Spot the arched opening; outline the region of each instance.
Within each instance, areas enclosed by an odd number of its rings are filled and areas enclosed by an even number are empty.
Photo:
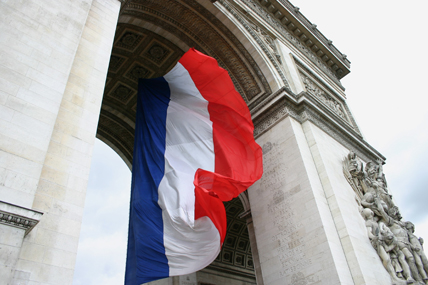
[[[212,284],[212,280],[218,280],[216,284],[234,284],[233,280],[244,282],[247,284],[256,284],[254,268],[254,264],[251,245],[250,238],[247,226],[246,220],[243,216],[245,210],[240,198],[239,197],[224,203],[226,209],[227,219],[227,232],[221,252],[211,265],[199,272],[198,281],[204,282],[206,278],[207,283]],[[226,283],[221,278],[227,278],[228,282]],[[207,282],[211,279],[211,283]]]
[[[98,139],[94,146],[92,164],[85,205],[85,211],[83,220],[75,271],[74,285],[109,284],[119,284],[123,282],[125,268],[128,225],[131,174],[128,168],[114,150]],[[227,218],[227,233],[222,250],[216,259],[211,265],[197,273],[198,282],[209,284],[247,284],[256,284],[254,269],[254,265],[246,219],[242,214],[246,212],[245,197],[239,197],[225,203]]]
[[[258,66],[262,58],[255,58],[256,52],[247,50],[250,44],[245,45],[241,41],[246,38],[241,34],[238,40],[239,30],[231,31],[232,23],[226,19],[219,20],[214,14],[220,12],[210,2],[187,1],[183,4],[179,1],[164,0],[160,1],[127,1],[122,7],[120,14],[110,61],[97,133],[97,137],[113,148],[130,167],[132,160],[137,87],[138,78],[152,78],[162,76],[167,73],[190,47],[194,47],[200,51],[217,59],[219,65],[228,71],[236,88],[247,103],[271,92],[269,84]]]
[[[169,0],[155,1],[138,1],[128,0],[123,4],[120,13],[107,76],[97,133],[97,137],[113,149],[123,160],[130,169],[132,165],[132,160],[138,78],[152,78],[162,76],[167,73],[190,47],[194,47],[204,53],[217,59],[219,65],[228,71],[237,90],[248,104],[270,93],[271,89],[259,66],[262,60],[256,51],[247,49],[253,47],[233,24],[219,12],[213,4],[207,1],[173,1]],[[197,273],[199,282],[210,284],[234,284],[234,281],[246,284],[255,284],[254,262],[252,256],[250,241],[245,219],[239,215],[250,209],[246,203],[243,205],[238,198],[226,204],[228,219],[228,234],[222,251],[216,260],[207,268]]]
[[[127,166],[114,150],[101,141],[96,139],[94,146],[91,169],[86,193],[85,206],[79,242],[73,284],[77,285],[116,284],[123,284],[125,267],[128,229],[131,172]]]

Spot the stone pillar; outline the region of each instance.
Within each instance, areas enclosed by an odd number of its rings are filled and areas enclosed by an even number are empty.
[[[368,239],[364,221],[359,212],[359,205],[355,197],[355,193],[348,183],[343,173],[342,164],[343,159],[350,150],[307,119],[302,124],[288,115],[256,140],[263,147],[264,159],[264,174],[261,180],[255,183],[248,191],[250,200],[255,234],[264,284],[307,284],[312,283],[329,284],[390,284],[391,280]]]
[[[60,106],[71,68],[91,4],[90,0],[68,1],[45,0],[45,1],[33,0],[29,1],[1,1],[0,6],[1,17],[0,22],[0,56],[1,60],[0,73],[0,200],[27,208],[31,208]]]
[[[334,221],[336,230],[340,238],[343,250],[355,284],[391,284],[391,278],[383,266],[380,259],[375,250],[371,245],[368,238],[364,220],[360,214],[359,204],[356,200],[356,195],[354,191],[350,186],[344,175],[342,162],[344,158],[350,151],[319,128],[309,121],[305,121],[302,125],[308,145],[315,163],[315,166],[327,199],[328,205]]]
[[[260,264],[260,258],[255,235],[254,230],[253,220],[252,217],[248,217],[246,221],[248,230],[252,253],[254,265],[254,270],[256,277],[257,285],[264,285],[262,272]]]
[[[120,2],[116,0],[90,0],[64,2],[52,1],[41,4],[37,0],[29,6],[16,3],[16,7],[27,13],[35,13],[33,20],[28,20],[28,25],[36,25],[37,38],[33,38],[27,43],[42,51],[47,44],[51,54],[43,54],[43,62],[29,61],[39,68],[38,73],[29,68],[25,74],[30,77],[23,94],[27,101],[40,99],[48,111],[52,105],[53,113],[38,112],[34,111],[34,116],[39,115],[41,121],[50,121],[42,124],[28,117],[22,124],[29,124],[22,132],[22,141],[29,145],[37,144],[41,150],[32,148],[28,152],[33,155],[37,155],[37,162],[32,156],[25,160],[21,157],[13,159],[13,145],[7,156],[11,157],[11,165],[24,175],[34,173],[30,189],[25,193],[21,190],[6,189],[10,201],[22,201],[25,206],[44,213],[38,225],[25,237],[23,241],[12,284],[31,282],[39,284],[71,284],[72,282],[86,189],[103,92],[120,6]],[[57,30],[60,42],[49,43],[50,38],[56,39],[52,30],[56,31],[57,24],[62,28]],[[61,19],[65,18],[64,24],[55,22],[58,18],[44,19],[45,14],[57,16]],[[37,25],[36,19],[41,22],[48,21],[49,26]],[[15,151],[26,154],[25,148],[21,147]],[[17,22],[17,28],[24,29],[25,25]],[[27,130],[33,137],[24,138]],[[24,161],[21,165],[13,164],[17,160]],[[37,93],[37,99],[31,99],[32,93]],[[28,108],[29,102],[22,102]],[[17,124],[15,119],[11,124]]]
[[[42,213],[36,211],[0,201],[0,235],[1,239],[0,252],[0,274],[3,284],[9,284],[14,272],[15,266],[18,259],[24,236],[30,232],[38,223],[42,215]]]
[[[248,190],[251,206],[254,227],[264,284],[303,284],[320,282],[324,284],[354,284],[352,277],[323,187],[301,124],[290,117],[286,117],[272,128],[260,136],[256,141],[263,147],[264,159],[264,176]]]

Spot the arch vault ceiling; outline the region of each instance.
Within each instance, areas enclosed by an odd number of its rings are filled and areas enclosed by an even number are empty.
[[[165,75],[191,46],[198,50],[217,59],[219,65],[228,71],[236,88],[247,103],[266,94],[271,93],[270,87],[250,53],[238,39],[235,32],[230,31],[231,24],[220,21],[215,15],[223,16],[210,1],[188,0],[184,1],[162,0],[130,0],[123,1],[115,36],[106,82],[97,133],[97,137],[114,149],[131,168],[132,162],[136,106],[137,98],[138,78],[153,78]],[[223,249],[217,258],[207,270],[221,271],[240,275],[244,278],[255,279],[249,239],[245,220],[238,218],[244,210],[238,198],[225,204],[227,211],[228,227],[226,239]]]
[[[176,63],[188,48],[193,47],[200,51],[217,59],[219,65],[228,71],[236,88],[247,103],[255,98],[271,92],[269,85],[250,53],[227,26],[214,15],[220,12],[208,1],[187,0],[183,1],[167,0],[129,0],[123,2],[120,14],[110,61],[99,122],[97,136],[115,150],[130,167],[132,163],[137,87],[138,78],[153,78],[165,75]]]

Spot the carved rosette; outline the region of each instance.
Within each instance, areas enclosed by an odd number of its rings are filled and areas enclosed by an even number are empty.
[[[356,194],[356,199],[360,207],[360,212],[364,219],[369,239],[390,276],[393,284],[428,284],[428,261],[423,249],[423,239],[417,237],[414,233],[415,228],[413,223],[400,221],[402,218],[398,208],[392,200],[392,195],[389,194],[385,177],[383,173],[381,162],[376,163],[372,161],[365,164],[352,151],[343,159],[343,171],[346,178]]]

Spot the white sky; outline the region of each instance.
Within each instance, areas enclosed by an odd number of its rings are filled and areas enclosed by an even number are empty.
[[[428,47],[426,14],[428,10],[428,1],[365,0],[361,1],[319,0],[295,0],[291,2],[313,23],[317,24],[319,30],[342,52],[346,54],[351,62],[351,73],[341,81],[346,88],[347,102],[367,141],[387,158],[384,170],[389,188],[402,212],[403,219],[413,221],[416,226],[416,234],[428,240],[428,166],[428,116],[427,105],[428,92],[424,85],[428,80],[428,60],[427,51]],[[86,205],[73,285],[84,284],[122,284],[124,275],[130,184],[131,177],[130,172],[119,156],[98,140],[95,145],[91,172],[87,193]]]

